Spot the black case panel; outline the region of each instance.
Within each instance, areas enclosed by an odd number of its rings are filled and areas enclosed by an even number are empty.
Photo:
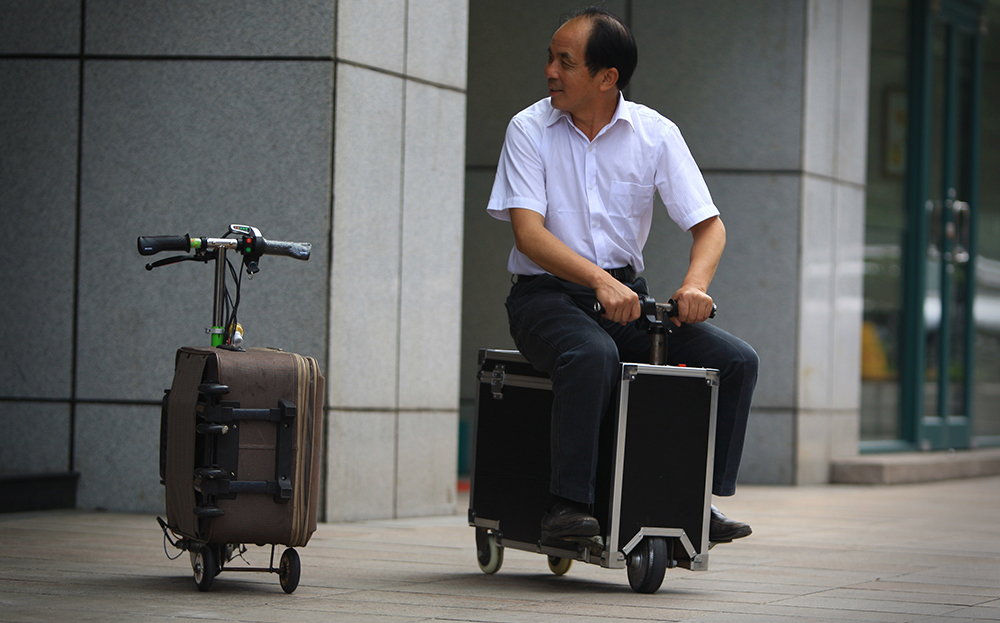
[[[702,537],[706,497],[709,493],[706,468],[709,449],[708,442],[711,423],[712,389],[704,377],[686,377],[652,374],[640,374],[629,384],[625,448],[621,486],[620,535],[618,544],[609,544],[619,550],[632,539],[641,527],[683,528],[695,547],[699,548]]]
[[[496,400],[488,377],[479,387],[474,438],[473,475],[470,496],[470,507],[477,517],[500,522],[500,531],[504,538],[535,544],[540,538],[540,520],[548,505],[550,466],[550,432],[552,393],[548,390],[505,385],[502,389],[503,399]],[[481,369],[489,374],[497,363],[503,364],[508,373],[547,378],[527,364],[487,360]]]

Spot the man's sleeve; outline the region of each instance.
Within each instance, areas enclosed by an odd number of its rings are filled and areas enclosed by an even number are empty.
[[[500,220],[510,221],[509,208],[525,208],[546,215],[546,208],[544,167],[539,152],[539,137],[533,135],[521,120],[515,117],[508,126],[497,169],[496,175],[487,210],[490,215]]]
[[[665,134],[658,163],[655,183],[670,216],[680,228],[686,231],[697,224],[720,213],[714,203],[703,176],[679,130],[676,125],[672,125]]]

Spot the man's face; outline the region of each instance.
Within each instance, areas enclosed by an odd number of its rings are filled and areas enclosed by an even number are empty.
[[[592,77],[585,63],[585,50],[591,27],[590,21],[583,18],[577,18],[567,22],[554,34],[549,47],[545,73],[553,107],[574,114],[583,113],[595,101],[600,93],[601,71]]]

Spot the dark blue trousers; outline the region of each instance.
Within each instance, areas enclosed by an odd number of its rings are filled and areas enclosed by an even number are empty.
[[[593,290],[547,274],[515,282],[506,303],[511,334],[518,349],[538,369],[551,375],[554,395],[551,429],[551,493],[585,504],[593,503],[600,423],[618,386],[620,362],[648,362],[652,336],[630,323],[624,326],[602,318],[592,310],[596,298]],[[747,422],[759,364],[757,353],[745,342],[706,322],[676,327],[669,323],[665,362],[720,370],[713,494],[726,497],[735,493]],[[641,277],[628,286],[640,294],[648,295],[646,281]]]

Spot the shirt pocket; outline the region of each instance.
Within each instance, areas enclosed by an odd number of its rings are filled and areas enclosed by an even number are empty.
[[[608,210],[609,216],[618,233],[624,237],[631,240],[637,239],[642,217],[651,204],[656,186],[617,181],[613,181],[611,185]]]

